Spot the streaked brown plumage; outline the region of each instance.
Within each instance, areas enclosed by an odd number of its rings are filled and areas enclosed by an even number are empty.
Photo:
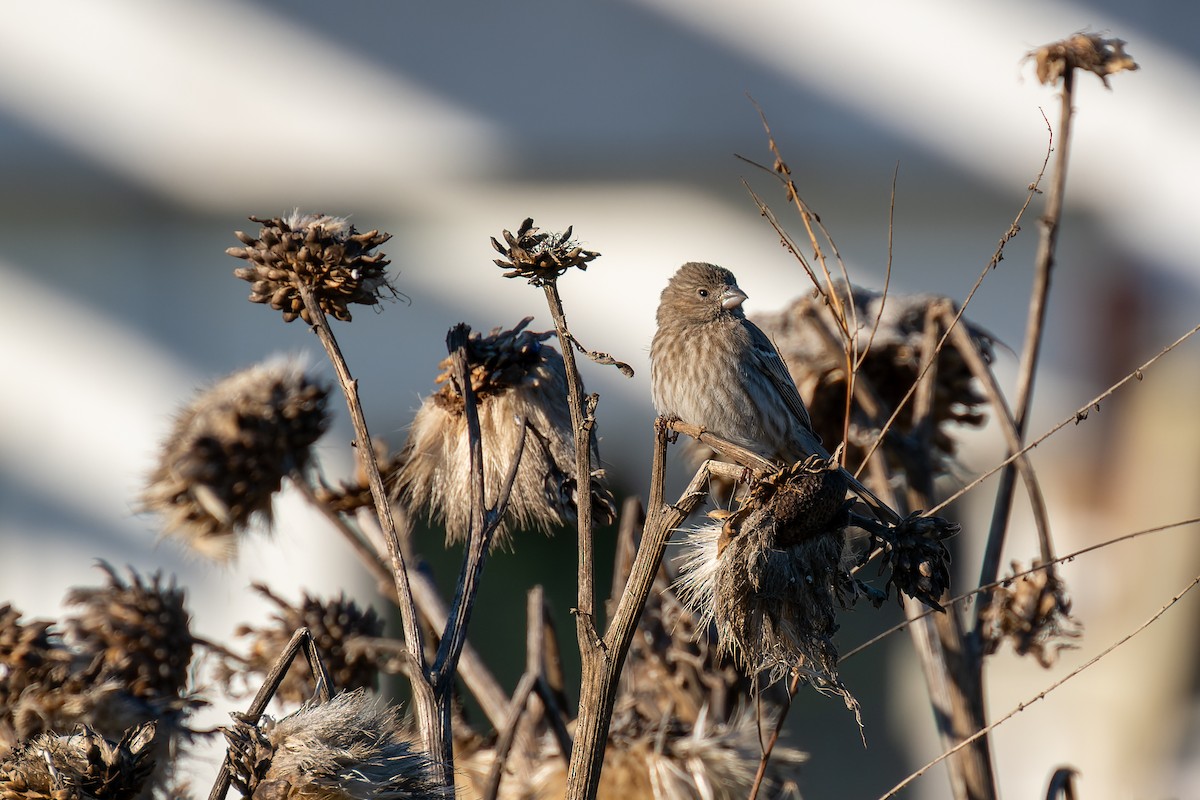
[[[776,462],[790,465],[812,454],[830,456],[813,429],[806,407],[781,355],[765,333],[746,318],[741,304],[747,299],[730,270],[711,264],[690,261],[678,270],[662,293],[657,315],[658,326],[651,348],[651,380],[654,406],[659,414],[692,423]],[[843,470],[851,488],[881,520],[896,522],[897,515],[854,478]]]

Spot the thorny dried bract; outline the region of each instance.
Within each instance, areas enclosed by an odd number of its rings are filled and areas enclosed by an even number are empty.
[[[1003,641],[1009,640],[1019,655],[1032,654],[1042,666],[1048,668],[1056,662],[1060,650],[1074,647],[1070,640],[1080,637],[1081,625],[1070,616],[1071,603],[1066,594],[1066,586],[1059,580],[1052,565],[1047,565],[1036,571],[1018,578],[1010,578],[994,591],[981,619],[985,653],[992,654],[998,650]],[[1011,568],[1014,575],[1024,571],[1019,562],[1014,561]],[[1042,566],[1038,561],[1033,566]]]
[[[548,529],[575,521],[578,484],[575,468],[574,434],[568,405],[565,370],[561,354],[544,341],[554,333],[536,333],[524,330],[532,318],[526,318],[509,330],[495,328],[487,335],[472,332],[467,349],[470,379],[476,395],[482,438],[486,504],[492,507],[516,454],[523,419],[528,429],[506,517],[496,534],[495,544],[503,545],[510,526]],[[453,377],[450,357],[441,362],[442,373],[435,380],[442,388],[425,399],[414,419],[393,482],[395,494],[408,509],[444,523],[448,543],[465,540],[470,526],[470,449],[462,394]],[[603,472],[597,471],[590,479],[593,509],[602,525],[615,517],[615,501],[604,483]],[[593,450],[593,464],[599,455]]]
[[[1070,70],[1078,69],[1090,72],[1100,77],[1105,86],[1109,88],[1108,76],[1117,72],[1138,70],[1139,66],[1124,50],[1126,42],[1115,38],[1107,39],[1098,34],[1091,34],[1079,32],[1066,39],[1048,44],[1029,52],[1025,59],[1034,61],[1037,78],[1042,84],[1054,84]]]
[[[351,321],[350,304],[377,305],[384,290],[395,292],[388,280],[384,268],[390,263],[383,254],[371,252],[392,237],[376,230],[360,233],[345,218],[319,214],[301,214],[298,210],[287,216],[265,219],[251,216],[251,220],[262,225],[257,237],[238,231],[234,235],[246,246],[227,248],[227,254],[251,263],[234,271],[236,276],[251,283],[250,302],[267,304],[283,313],[284,320],[290,322],[298,317],[313,324],[297,288],[301,284],[309,287],[321,309],[328,315],[343,321]]]
[[[410,734],[404,729],[399,708],[384,705],[362,690],[340,693],[326,703],[306,706],[277,721],[264,716],[256,725],[235,715],[235,724],[223,730],[228,741],[235,785],[244,796],[264,800],[290,800],[294,798],[318,798],[322,800],[395,800],[446,796],[433,781],[430,760],[415,749]]]
[[[879,569],[881,575],[885,569],[890,571],[887,587],[896,586],[898,602],[901,594],[919,599],[928,606],[939,611],[945,611],[938,601],[949,588],[949,565],[952,560],[944,541],[959,532],[959,526],[937,517],[926,517],[914,512],[894,526],[875,532],[876,538],[884,548]],[[869,521],[864,521],[865,526],[874,527]]]
[[[583,249],[572,237],[573,228],[569,227],[561,233],[542,232],[534,226],[532,218],[526,218],[515,235],[506,230],[501,232],[506,244],[501,243],[493,237],[491,241],[494,249],[505,258],[493,260],[495,264],[506,270],[504,278],[523,277],[536,286],[552,282],[573,266],[585,271],[588,263],[598,257],[599,253]]]
[[[273,616],[274,624],[259,627],[240,625],[235,635],[249,639],[249,652],[245,658],[227,655],[216,668],[216,678],[233,695],[239,694],[236,681],[245,681],[251,676],[265,677],[271,670],[296,630],[304,626],[308,629],[333,686],[340,690],[374,688],[378,682],[379,666],[366,649],[354,646],[354,640],[363,637],[375,638],[383,635],[384,623],[373,608],[362,609],[344,594],[326,601],[304,592],[299,604],[294,605],[272,593],[266,585],[256,582],[251,586],[279,609]],[[299,660],[293,663],[275,692],[275,697],[285,703],[301,704],[311,697],[313,682],[307,662]]]
[[[145,509],[163,514],[166,532],[175,533],[201,554],[223,560],[235,553],[237,535],[245,531],[255,514],[270,522],[272,498],[286,475],[304,469],[311,459],[311,447],[330,425],[326,407],[329,385],[306,374],[296,361],[280,360],[259,364],[230,375],[202,393],[179,414],[172,431],[164,443],[142,498]]]
[[[883,424],[921,374],[923,343],[930,316],[943,308],[955,312],[951,300],[934,295],[883,295],[861,287],[838,283],[832,288],[859,321],[859,350],[869,348],[857,372],[855,381],[869,390],[882,406],[867,416],[857,398],[846,444],[846,463],[859,464]],[[780,312],[754,316],[754,320],[777,345],[810,411],[813,425],[827,446],[843,441],[846,394],[846,360],[831,313],[821,297],[802,297]],[[986,397],[981,393],[963,356],[953,347],[943,347],[935,365],[933,394],[929,417],[929,449],[919,444],[912,414],[900,414],[881,448],[892,470],[918,467],[937,475],[951,471],[958,450],[954,426],[979,427],[985,422]],[[993,358],[993,338],[986,332],[963,319],[971,340],[986,362]],[[871,330],[877,317],[880,321],[872,339]],[[939,338],[944,329],[937,325]]]
[[[118,740],[130,729],[152,722],[157,726],[152,757],[159,765],[147,790],[162,786],[170,776],[172,766],[166,755],[179,739],[191,735],[184,722],[200,701],[186,693],[195,640],[189,629],[190,616],[183,604],[183,592],[156,574],[147,581],[131,570],[128,582],[121,580],[109,565],[101,564],[109,579],[106,586],[73,589],[67,596],[67,604],[80,609],[59,624],[47,621],[21,622],[19,612],[9,606],[0,607],[0,754],[38,735],[67,732],[77,725],[87,725],[98,736]]]
[[[75,733],[67,735],[48,732],[24,742],[0,761],[0,798],[11,800],[125,800],[148,796],[147,780],[156,763],[153,756],[156,727],[152,721],[131,728],[113,742],[86,726],[80,726]]]

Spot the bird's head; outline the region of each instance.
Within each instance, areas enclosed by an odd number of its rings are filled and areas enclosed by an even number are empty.
[[[697,262],[689,262],[681,267],[671,279],[662,293],[657,316],[658,325],[674,323],[697,324],[715,321],[723,316],[744,317],[742,304],[748,297],[739,287],[733,274],[729,270],[712,264]]]

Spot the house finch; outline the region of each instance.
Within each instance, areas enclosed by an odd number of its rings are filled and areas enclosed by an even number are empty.
[[[692,423],[778,463],[791,464],[813,454],[830,457],[813,428],[807,409],[780,353],[764,332],[746,318],[741,304],[747,299],[730,270],[707,263],[691,262],[681,266],[663,291],[657,313],[658,327],[651,346],[651,377],[653,401],[658,414]],[[843,469],[850,487],[882,521],[895,522],[899,516]]]

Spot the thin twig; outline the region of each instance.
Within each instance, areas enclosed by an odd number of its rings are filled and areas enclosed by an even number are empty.
[[[426,668],[421,633],[409,583],[408,570],[401,552],[395,524],[357,389],[357,381],[353,378],[324,312],[314,295],[311,287],[302,281],[296,281],[296,288],[312,320],[313,326],[336,372],[346,400],[356,436],[356,448],[363,471],[367,477],[376,511],[389,554],[405,642],[414,663],[420,665],[423,676]],[[436,760],[445,749],[448,733],[441,724],[434,702],[432,686],[424,679],[412,682],[414,708],[423,748],[430,757]],[[451,781],[450,765],[445,765],[443,777]]]
[[[541,585],[532,588],[527,595],[526,635],[526,667],[513,695],[508,716],[503,726],[498,729],[499,735],[494,748],[494,755],[483,794],[484,800],[495,800],[498,794],[506,763],[521,720],[525,712],[530,696],[536,687],[544,663],[544,594]]]
[[[1075,411],[1069,416],[1023,447],[1017,452],[1009,456],[991,469],[983,473],[929,510],[928,514],[935,514],[1022,456],[1038,446],[1067,425],[1084,421],[1092,410],[1098,410],[1100,403],[1132,380],[1142,380],[1146,370],[1161,358],[1200,331],[1200,325],[1197,325],[1161,350],[1154,356]]]
[[[1023,351],[1018,370],[1018,378],[1013,407],[1013,419],[1018,439],[1024,436],[1031,407],[1036,375],[1043,339],[1054,259],[1064,201],[1069,153],[1074,69],[1067,69],[1064,74],[1059,141],[1052,180],[1045,213],[1041,220],[1042,231],[1035,260],[1035,271]],[[1006,466],[1001,475],[978,583],[983,584],[994,580],[999,571],[1002,552],[1011,513],[1017,465]],[[977,610],[981,615],[988,604],[982,601]],[[1053,147],[1053,132],[1047,122]]]
[[[952,328],[954,345],[988,397],[1010,452],[1019,452],[1022,448],[1020,428],[1011,413],[995,378],[968,333],[960,325]],[[1014,464],[1025,486],[1039,540],[1042,561],[1048,562],[1054,560],[1054,548],[1050,530],[1049,515],[1040,485],[1030,459],[1024,454],[1015,460]],[[947,324],[950,317],[949,309],[942,309],[943,324]]]
[[[949,338],[951,330],[957,326],[987,275],[1003,260],[1005,247],[1020,231],[1020,223],[1035,196],[1040,193],[1039,186],[1045,174],[1052,151],[1048,142],[1043,163],[1034,181],[1029,185],[1025,200],[1005,233],[1000,239],[996,248],[988,262],[981,271],[958,309],[953,322],[943,334],[936,349],[939,354]],[[855,474],[859,474],[875,452],[881,445],[915,390],[918,383],[914,382],[898,403],[863,458]]]
[[[897,161],[893,174],[889,202],[887,251],[884,281],[879,306],[871,330],[866,347],[860,352],[854,366],[854,371],[857,372],[866,359],[873,345],[881,323],[883,312],[889,296],[890,280],[892,272],[894,236],[894,216],[899,164]],[[848,288],[852,295],[854,289]]]
[[[1021,578],[1050,568],[1055,565],[1069,562],[1082,555],[1143,536],[1195,524],[1200,524],[1200,517],[1195,517],[1128,533],[1107,541],[1091,545],[1062,556],[1057,557],[1050,562],[1039,564],[988,584],[981,586],[941,602],[946,607],[959,604],[982,592],[987,591]],[[839,665],[854,656],[862,652],[886,638],[905,629],[911,624],[921,618],[936,612],[934,608],[926,608],[920,615],[888,628],[845,653],[839,659]]]
[[[306,626],[297,629],[274,663],[242,719],[252,724],[256,723],[273,697],[303,644],[311,673],[315,679],[315,694],[322,703],[330,701],[330,680],[310,631]],[[224,800],[230,786],[232,773],[227,752],[218,771],[216,779],[207,800]]]
[[[880,796],[879,800],[888,800],[910,784],[934,766],[970,744],[976,739],[983,736],[1046,696],[1065,683],[1092,666],[1109,654],[1139,634],[1155,622],[1169,609],[1200,582],[1200,576],[1197,576],[1167,603],[1136,629],[1060,679],[1054,682],[1031,698],[1019,704],[1011,711],[988,725],[955,747],[943,753],[907,777],[886,793]]]

